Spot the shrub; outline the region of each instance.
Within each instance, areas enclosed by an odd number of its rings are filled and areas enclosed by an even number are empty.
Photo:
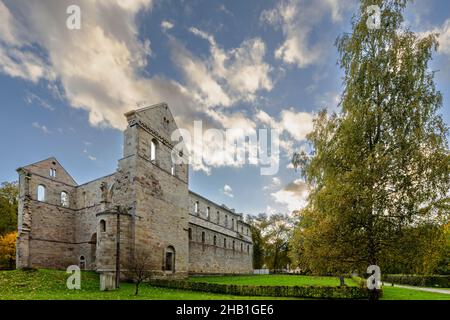
[[[14,269],[15,265],[16,248],[16,244],[17,232],[10,232],[0,237],[0,269]]]
[[[384,274],[386,275],[382,275],[382,280],[386,282],[401,284],[416,286],[434,287],[449,288],[450,286],[450,275],[407,275],[397,274],[393,275],[389,274]]]
[[[200,291],[242,296],[261,296],[284,297],[320,298],[323,299],[365,299],[369,296],[367,288],[343,286],[338,287],[316,286],[265,286],[243,285],[218,284],[214,283],[198,282],[191,282],[183,280],[151,280],[150,284],[154,286],[196,291]]]

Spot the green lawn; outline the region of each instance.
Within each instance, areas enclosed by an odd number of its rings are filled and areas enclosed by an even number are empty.
[[[268,297],[246,297],[180,290],[154,287],[145,284],[141,285],[139,295],[134,296],[134,285],[129,283],[122,283],[120,289],[115,291],[105,292],[99,291],[99,276],[94,272],[83,272],[81,280],[81,290],[68,290],[66,287],[66,280],[68,275],[63,271],[40,269],[33,271],[0,271],[0,299],[11,300],[26,300],[30,299],[41,300],[73,299],[74,300],[120,300],[139,299],[152,300],[156,299],[167,300],[230,300],[251,299],[260,300],[277,299]]]
[[[269,297],[248,297],[217,294],[153,287],[146,284],[141,285],[139,296],[134,296],[134,285],[129,283],[122,283],[119,290],[107,292],[99,292],[99,275],[93,272],[82,272],[81,290],[67,290],[66,285],[67,274],[63,271],[41,269],[32,271],[0,271],[0,299],[14,300],[23,299],[38,299],[47,300],[51,299],[100,300],[150,299],[175,300],[204,300],[221,299],[226,300],[230,299],[243,300],[250,299],[263,300],[276,299]],[[339,285],[338,278],[328,277],[294,276],[276,275],[258,275],[260,276],[193,277],[188,280],[193,281],[205,281],[214,283],[260,285]],[[384,300],[402,300],[406,299],[425,300],[450,300],[450,295],[432,293],[387,286],[384,289]],[[348,285],[356,285],[353,281],[345,279]]]
[[[196,282],[205,282],[221,284],[251,285],[272,286],[278,285],[279,286],[339,286],[339,279],[336,277],[321,277],[297,275],[251,275],[247,276],[200,276],[192,277],[188,280]],[[345,279],[345,283],[350,286],[356,286],[355,282],[349,279]]]
[[[388,286],[383,286],[383,300],[450,300],[450,295],[446,294],[427,292],[415,290],[401,288]]]

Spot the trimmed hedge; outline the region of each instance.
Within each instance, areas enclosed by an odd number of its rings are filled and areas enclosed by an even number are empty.
[[[261,296],[284,297],[320,298],[323,299],[368,299],[368,290],[365,288],[345,286],[334,287],[320,286],[267,286],[245,285],[237,285],[221,284],[201,282],[192,282],[184,280],[151,280],[149,283],[153,286],[195,291],[200,291],[232,295],[245,296]]]
[[[450,275],[411,275],[393,274],[395,275],[390,274],[382,275],[382,280],[386,282],[397,284],[402,284],[415,286],[436,287],[446,288],[450,288]]]

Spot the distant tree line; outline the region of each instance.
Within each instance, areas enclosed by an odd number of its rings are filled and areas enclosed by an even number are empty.
[[[296,222],[294,215],[278,214],[269,215],[262,213],[256,216],[249,216],[248,221],[251,226],[251,230],[253,241],[253,265],[254,269],[261,269],[266,268],[272,270],[279,270],[288,268],[291,264],[291,259],[289,255],[290,247],[290,242]]]

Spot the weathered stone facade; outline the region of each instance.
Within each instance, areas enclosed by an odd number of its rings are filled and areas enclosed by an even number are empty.
[[[20,194],[18,219],[17,268],[66,268],[70,265],[79,265],[83,268],[100,272],[112,272],[116,271],[118,251],[121,268],[137,253],[149,255],[151,268],[157,276],[182,278],[191,273],[213,274],[226,273],[250,273],[252,269],[252,243],[249,227],[243,220],[242,214],[238,214],[223,205],[218,205],[188,190],[188,164],[173,164],[171,155],[174,146],[170,139],[172,133],[177,127],[168,106],[164,103],[126,113],[128,126],[124,133],[124,154],[115,173],[79,186],[56,159],[52,158],[18,169]]]

